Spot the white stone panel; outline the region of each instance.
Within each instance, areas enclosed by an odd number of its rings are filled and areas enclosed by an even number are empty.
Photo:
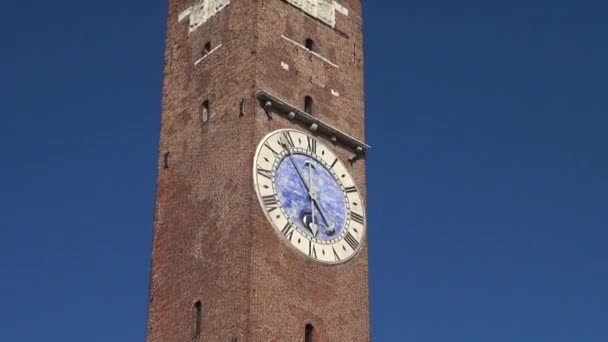
[[[193,32],[206,22],[210,18],[230,4],[230,0],[197,0],[196,3],[179,14],[178,21],[183,21],[187,16],[189,19],[189,32]]]
[[[335,27],[335,15],[336,11],[344,15],[348,16],[348,10],[342,6],[334,0],[284,0],[287,2],[303,11],[309,15],[319,20],[332,27]]]
[[[322,21],[333,27],[335,26],[335,9],[333,0],[318,0],[317,14],[318,18]]]
[[[230,2],[230,0],[215,0],[215,11],[218,12],[220,11],[227,6]]]
[[[349,14],[349,12],[347,8],[343,6],[339,3],[338,2],[334,2],[335,11],[339,12],[340,13],[345,16],[348,16]]]

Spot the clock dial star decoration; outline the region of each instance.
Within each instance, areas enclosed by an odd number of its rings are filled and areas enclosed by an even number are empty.
[[[362,244],[366,230],[364,206],[354,181],[341,160],[326,146],[309,134],[294,129],[284,129],[270,133],[259,143],[254,161],[254,182],[260,203],[272,225],[281,237],[302,254],[316,261],[329,264],[335,264],[344,262],[355,256]]]

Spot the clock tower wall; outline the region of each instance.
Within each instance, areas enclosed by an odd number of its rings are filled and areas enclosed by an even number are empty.
[[[360,139],[364,139],[364,109],[363,46],[361,8],[358,0],[340,1],[348,15],[335,12],[336,24],[334,29],[282,0],[267,1],[260,9],[258,28],[258,62],[256,80],[259,89],[267,91],[299,108],[303,108],[305,96],[311,96],[314,102],[312,112],[324,121]],[[306,39],[312,40],[312,49],[306,49]]]
[[[229,5],[208,18],[202,25],[193,28],[191,15],[186,14],[196,1],[188,0],[169,0],[161,126],[147,341],[251,341],[303,342],[304,324],[313,323],[316,341],[369,341],[369,322],[367,240],[353,259],[338,265],[320,264],[296,253],[272,228],[259,204],[252,180],[253,162],[256,146],[266,134],[276,129],[291,128],[307,131],[307,127],[274,114],[267,115],[256,97],[257,91],[265,91],[299,109],[304,109],[304,98],[309,95],[313,99],[312,112],[315,117],[360,140],[364,138],[363,67],[361,5],[358,0],[344,0],[339,3],[349,14],[335,13],[335,29],[323,23],[282,0],[230,0]],[[352,165],[346,162],[354,153],[318,135],[344,162],[365,199],[365,160],[360,160]],[[197,328],[197,301],[201,308],[201,327]],[[312,52],[307,47],[307,38],[313,41]]]
[[[255,103],[252,98],[255,75],[254,2],[233,0],[228,6],[211,17],[201,26],[191,31],[188,15],[182,16],[195,1],[173,0],[169,2],[169,15],[167,27],[160,142],[149,304],[147,341],[165,342],[180,341],[232,341],[232,337],[244,342],[250,307],[252,233],[250,218],[254,203],[251,199],[251,161],[255,144],[253,110]],[[196,321],[200,309],[200,324]]]
[[[256,87],[303,111],[306,95],[313,99],[312,114],[324,122],[359,139],[364,140],[363,58],[360,2],[355,0],[340,2],[348,11],[348,16],[336,12],[336,27],[332,28],[283,1],[266,1],[259,8],[256,79]],[[367,241],[353,259],[338,265],[321,264],[296,253],[269,225],[262,208],[257,206],[253,213],[254,242],[252,271],[251,332],[254,341],[303,341],[305,323],[312,323],[315,330],[315,341],[370,341],[369,319]],[[255,118],[255,141],[261,141],[266,134],[277,129],[292,128],[310,132],[308,127],[275,115],[269,121],[262,107],[257,107]],[[352,165],[344,162],[358,186],[361,195],[365,198],[365,160],[360,160]],[[318,134],[319,139],[345,161],[353,156],[352,152]],[[307,48],[307,39],[313,40],[312,49]]]

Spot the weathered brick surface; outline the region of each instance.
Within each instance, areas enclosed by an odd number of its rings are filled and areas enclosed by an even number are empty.
[[[282,128],[306,129],[277,116],[270,121],[253,96],[257,91],[264,90],[301,108],[305,94],[314,97],[314,111],[321,119],[362,140],[364,136],[363,80],[361,4],[359,0],[343,0],[342,5],[349,9],[349,17],[337,14],[336,31],[280,0],[231,0],[230,5],[192,33],[188,34],[188,21],[177,23],[178,14],[192,4],[194,0],[170,0],[164,74],[161,137],[160,141],[147,341],[192,341],[194,334],[194,303],[200,299],[203,304],[202,341],[231,341],[234,336],[240,341],[303,341],[304,325],[312,321],[316,330],[316,341],[370,341],[369,324],[367,242],[354,259],[337,266],[322,265],[309,260],[292,250],[278,235],[267,220],[257,200],[252,177],[253,159],[257,143],[269,132]],[[332,66],[282,37],[303,43],[307,37],[314,39],[317,52],[338,66]],[[349,169],[365,197],[365,161],[359,161]],[[210,99],[212,116],[207,123],[201,123],[200,106],[205,99]],[[207,41],[214,47],[223,45],[195,66]],[[334,149],[344,160],[353,154],[333,144]],[[239,104],[245,100],[245,116],[239,116]],[[289,64],[289,71],[282,68],[281,62]],[[168,152],[168,168],[163,167]],[[319,137],[330,147],[331,142]]]

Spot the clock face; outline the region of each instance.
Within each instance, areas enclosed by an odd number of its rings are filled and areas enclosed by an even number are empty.
[[[333,264],[343,262],[354,256],[361,246],[366,231],[364,206],[354,181],[343,164],[333,152],[314,137],[298,130],[285,129],[272,132],[263,139],[258,146],[254,162],[254,181],[259,200],[268,218],[278,233],[299,252],[316,261]]]

